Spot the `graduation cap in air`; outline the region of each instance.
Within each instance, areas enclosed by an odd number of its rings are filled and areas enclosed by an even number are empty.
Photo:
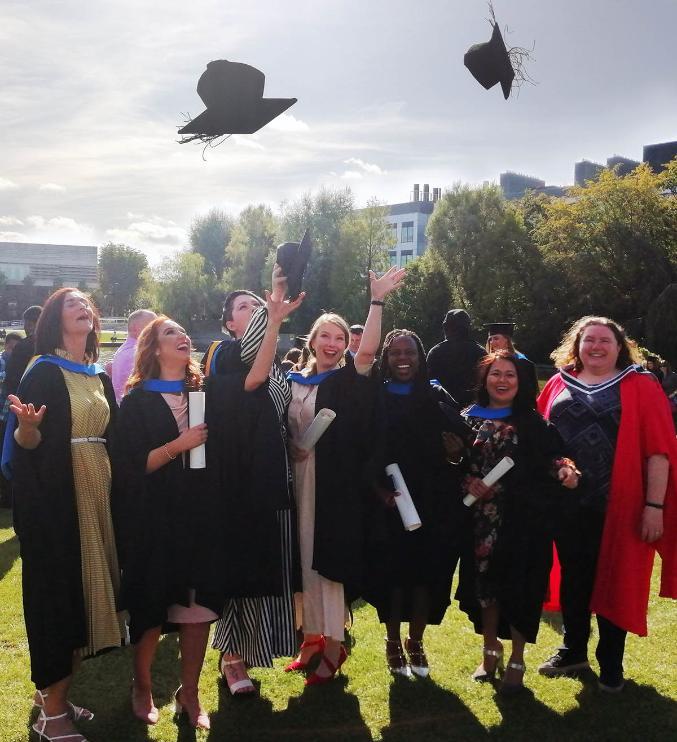
[[[247,64],[222,60],[208,62],[207,68],[198,81],[197,92],[208,109],[179,129],[178,133],[186,136],[181,143],[198,139],[207,142],[219,137],[232,134],[250,134],[257,131],[286,110],[298,100],[294,98],[263,98],[265,75],[259,70]]]
[[[493,28],[491,39],[487,42],[475,44],[468,49],[464,56],[464,63],[476,80],[487,90],[493,87],[496,83],[500,82],[505,100],[509,97],[513,81],[515,77],[515,71],[498,25],[494,18],[492,22]]]
[[[487,331],[489,336],[494,335],[503,335],[511,338],[514,334],[515,328],[515,323],[489,323],[484,326]]]
[[[276,262],[281,267],[283,275],[287,277],[287,283],[288,287],[287,292],[289,298],[294,299],[299,295],[301,291],[303,278],[308,264],[311,252],[311,241],[307,228],[300,243],[292,242],[286,242],[278,246],[276,256]]]

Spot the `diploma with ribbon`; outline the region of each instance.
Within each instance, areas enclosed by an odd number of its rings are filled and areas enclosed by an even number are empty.
[[[336,417],[336,413],[332,410],[327,408],[321,408],[303,435],[298,445],[302,449],[308,451],[312,450],[318,441]]]
[[[511,458],[506,456],[497,463],[487,474],[481,481],[488,487],[491,487],[496,483],[514,466],[514,462]],[[476,502],[477,498],[470,494],[467,494],[463,500],[464,505],[470,507]]]
[[[396,491],[395,502],[404,526],[405,530],[412,531],[421,527],[422,523],[398,464],[394,463],[385,467],[386,474],[390,476]]]
[[[194,427],[205,422],[205,393],[200,391],[190,391],[188,394],[188,411],[189,427]],[[202,469],[206,467],[206,462],[205,445],[202,444],[190,450],[189,460],[191,469]]]

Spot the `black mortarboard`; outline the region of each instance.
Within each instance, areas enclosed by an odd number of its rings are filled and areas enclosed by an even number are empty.
[[[479,83],[487,90],[500,81],[505,100],[509,97],[515,73],[508,51],[497,23],[493,22],[492,38],[487,42],[475,44],[468,49],[464,56],[464,64]]]
[[[311,241],[309,235],[307,228],[300,243],[288,242],[282,244],[278,246],[276,256],[276,262],[281,267],[283,275],[287,277],[287,283],[288,287],[287,292],[289,298],[293,299],[297,297],[301,291],[303,278],[311,253]]]
[[[296,98],[281,99],[273,98],[263,98],[265,75],[259,70],[249,65],[225,60],[216,60],[208,63],[207,68],[198,81],[197,92],[207,109],[179,130],[179,134],[193,135],[182,141],[189,141],[196,138],[206,141],[228,134],[250,134],[257,131],[283,112],[296,102]]]
[[[488,335],[493,335],[497,334],[504,335],[508,337],[512,337],[514,333],[515,327],[515,323],[490,323],[483,326],[487,329]]]

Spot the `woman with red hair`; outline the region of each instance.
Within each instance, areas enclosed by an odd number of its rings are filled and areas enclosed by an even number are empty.
[[[135,717],[149,724],[157,723],[159,715],[151,694],[151,665],[161,633],[178,629],[181,658],[181,685],[175,696],[177,714],[186,713],[193,728],[209,729],[209,718],[199,702],[198,685],[211,622],[218,618],[219,602],[209,584],[206,550],[214,540],[209,538],[208,490],[203,480],[204,470],[188,468],[188,451],[206,442],[207,432],[205,424],[188,428],[188,390],[199,390],[202,379],[197,363],[191,358],[191,341],[182,327],[166,316],[159,316],[142,331],[138,341],[134,367],[120,411],[118,428],[121,444],[121,467],[124,473],[125,489],[121,510],[124,514],[122,536],[124,558],[121,603],[130,613],[130,637],[135,649],[132,706]]]

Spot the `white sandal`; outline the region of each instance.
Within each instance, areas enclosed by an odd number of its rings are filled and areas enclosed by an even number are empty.
[[[256,689],[250,677],[230,683],[225,668],[231,666],[241,665],[246,675],[246,666],[243,659],[233,660],[226,660],[222,658],[220,664],[221,674],[233,696],[242,696],[255,695]],[[246,689],[246,692],[240,692]]]
[[[39,735],[40,739],[49,742],[54,742],[57,740],[72,740],[75,742],[87,742],[86,738],[78,732],[71,733],[50,737],[45,733],[45,729],[49,721],[70,718],[69,712],[50,717],[45,714],[44,709],[41,709],[36,723],[32,725],[32,729]],[[40,723],[43,725],[39,728]]]
[[[70,718],[74,721],[90,721],[94,719],[94,714],[89,709],[78,706],[70,702],[66,702],[70,708]],[[44,708],[45,700],[48,696],[48,691],[44,692],[38,689],[36,692],[38,699],[34,698],[34,707],[41,709]]]

